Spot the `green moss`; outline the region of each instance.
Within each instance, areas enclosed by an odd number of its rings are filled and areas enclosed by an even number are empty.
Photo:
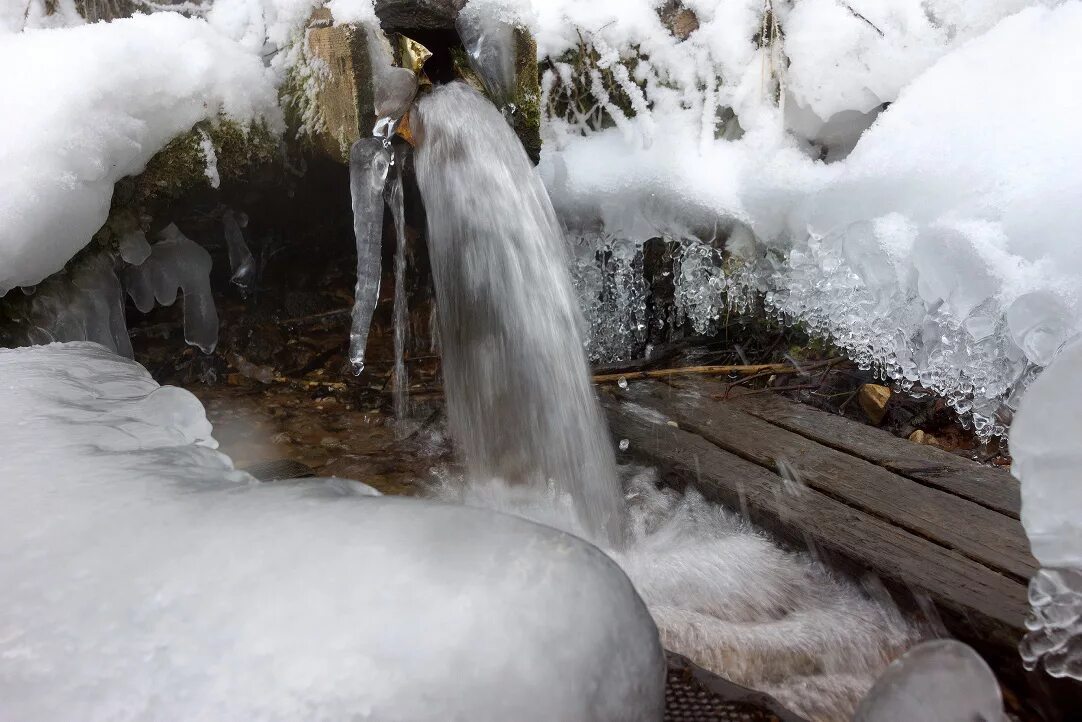
[[[515,30],[516,60],[516,86],[511,102],[515,108],[512,123],[528,154],[535,163],[539,162],[542,142],[540,134],[541,120],[539,72],[537,62],[537,47],[535,39],[524,29],[519,28]]]
[[[218,173],[222,183],[243,179],[255,169],[272,165],[278,158],[278,143],[276,137],[262,123],[245,126],[223,118],[215,123],[201,122],[190,131],[174,139],[152,158],[142,173],[132,179],[131,186],[120,198],[124,206],[144,208],[175,200],[193,190],[211,187],[206,173],[207,159],[202,146],[205,133],[214,148]]]

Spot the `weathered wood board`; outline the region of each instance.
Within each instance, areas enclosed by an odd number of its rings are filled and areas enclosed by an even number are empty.
[[[668,483],[695,487],[708,497],[726,504],[799,547],[807,545],[856,569],[872,572],[894,587],[926,595],[953,622],[969,628],[976,636],[1009,646],[1022,635],[1027,608],[1026,583],[1037,567],[1017,517],[1018,484],[1010,475],[943,452],[892,437],[876,429],[764,394],[724,399],[725,385],[703,379],[669,384],[656,381],[632,381],[627,389],[605,389],[601,395],[614,437],[628,440],[628,455],[657,466]]]

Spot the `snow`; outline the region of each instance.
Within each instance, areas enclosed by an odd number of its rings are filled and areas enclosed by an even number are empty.
[[[918,383],[943,395],[985,436],[1002,433],[1025,385],[1082,326],[1082,275],[1076,235],[1082,212],[1075,200],[1082,189],[1082,142],[1071,128],[1082,107],[1080,79],[1082,6],[1079,2],[862,2],[810,0],[801,3],[688,0],[701,24],[684,42],[666,32],[649,2],[535,3],[528,17],[554,67],[545,74],[545,146],[540,169],[562,219],[576,232],[641,242],[662,235],[680,243],[680,255],[697,261],[683,269],[676,293],[692,305],[696,331],[707,332],[728,307],[761,297],[769,311],[830,338],[862,364],[907,387]],[[579,87],[593,87],[589,112],[569,111],[566,91],[573,68],[558,57],[578,43],[578,31],[600,54],[592,76],[582,76]],[[629,116],[598,87],[596,75],[624,65],[645,88],[628,93],[633,106],[640,91],[652,106]],[[727,239],[741,264],[722,274],[720,248]],[[763,7],[772,5],[781,32],[772,33]],[[766,24],[768,42],[753,41]]]
[[[661,718],[664,664],[656,628],[625,574],[597,549],[563,533],[505,515],[422,500],[372,496],[366,487],[343,481],[257,483],[218,452],[200,402],[181,388],[159,387],[142,367],[92,344],[78,343],[0,351],[0,421],[7,435],[0,463],[0,583],[6,591],[0,621],[0,718],[37,720],[252,719],[538,720],[579,719],[644,722]]]
[[[373,4],[373,0],[331,0],[325,5],[331,12],[336,24],[351,23],[371,24],[377,21]]]
[[[107,23],[0,35],[0,67],[20,69],[0,75],[0,93],[5,107],[0,126],[0,295],[17,286],[34,285],[58,270],[86,244],[106,219],[115,182],[125,176],[137,174],[160,148],[199,121],[224,117],[242,124],[261,119],[277,130],[281,123],[274,76],[257,55],[247,52],[200,19],[188,19],[174,13],[155,13]]]

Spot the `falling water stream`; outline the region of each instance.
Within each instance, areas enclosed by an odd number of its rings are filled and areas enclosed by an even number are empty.
[[[545,488],[550,486],[570,497],[586,531],[596,540],[612,543],[621,536],[621,495],[611,444],[592,389],[582,338],[580,314],[567,269],[562,232],[548,196],[519,141],[498,110],[478,92],[461,83],[451,83],[420,98],[410,118],[418,145],[416,161],[418,183],[426,206],[429,244],[437,301],[445,387],[451,431],[470,475]]]

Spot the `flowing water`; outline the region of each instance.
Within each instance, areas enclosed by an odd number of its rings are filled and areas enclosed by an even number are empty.
[[[607,432],[592,387],[584,351],[580,311],[570,282],[562,232],[548,196],[519,141],[498,110],[479,93],[459,82],[438,88],[419,100],[410,118],[418,146],[416,164],[418,181],[426,208],[450,428],[470,475],[476,478],[495,478],[543,489],[551,486],[569,496],[588,536],[612,544],[622,534],[621,493]]]
[[[408,378],[405,362],[405,348],[408,331],[408,308],[406,290],[406,272],[407,268],[403,178],[402,173],[405,153],[401,150],[396,150],[394,157],[394,175],[390,178],[386,191],[386,202],[391,211],[396,229],[395,283],[393,309],[394,349],[393,384],[393,407],[396,419],[402,421],[407,417],[409,400]]]

